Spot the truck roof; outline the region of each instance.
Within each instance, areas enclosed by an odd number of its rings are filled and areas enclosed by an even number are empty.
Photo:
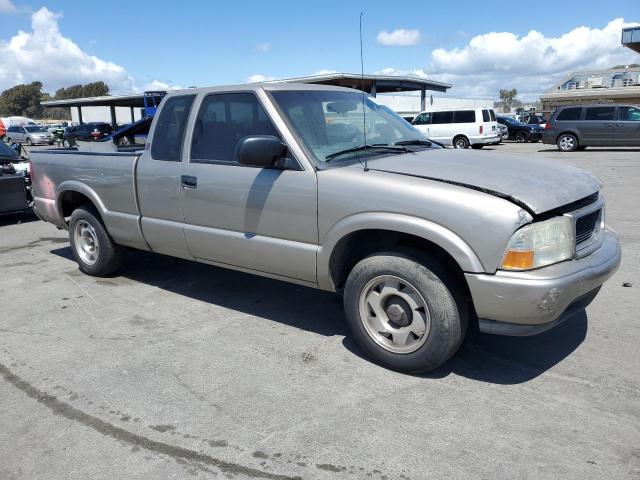
[[[336,86],[288,82],[280,82],[275,81],[271,82],[264,82],[217,86],[193,88],[171,91],[166,95],[171,96],[188,94],[238,92],[256,91],[260,90],[273,91],[338,91],[362,93],[360,90]]]

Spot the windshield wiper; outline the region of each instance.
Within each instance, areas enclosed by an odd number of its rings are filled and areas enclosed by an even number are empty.
[[[330,154],[325,157],[325,162],[328,162],[339,156],[346,154],[353,153],[360,151],[369,150],[385,150],[395,152],[400,152],[405,153],[410,151],[402,146],[397,146],[382,144],[376,144],[372,145],[368,144],[358,146],[335,152]]]
[[[417,139],[412,139],[410,140],[406,140],[395,142],[394,145],[398,145],[402,146],[409,145],[418,145],[431,146],[432,142],[427,140]]]

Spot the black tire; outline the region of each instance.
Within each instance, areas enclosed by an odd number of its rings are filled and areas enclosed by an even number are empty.
[[[457,149],[468,149],[470,144],[468,139],[464,136],[460,135],[453,138],[452,143],[453,147]]]
[[[30,145],[31,147],[33,143],[31,139],[32,138],[27,138],[25,144],[26,142],[26,145],[30,147]]]
[[[470,146],[472,147],[470,148],[474,149],[479,150],[477,149],[482,149],[484,145],[482,144],[475,144]],[[495,145],[494,143],[493,145]]]
[[[518,131],[515,136],[515,138],[516,142],[521,143],[526,143],[529,139],[530,136],[527,132],[523,131]]]
[[[69,225],[69,235],[73,256],[79,266],[80,270],[87,274],[94,276],[104,276],[112,274],[121,267],[121,247],[116,244],[108,233],[94,207],[88,205],[84,205],[75,209],[71,215]],[[80,245],[76,244],[76,228],[79,222],[85,222],[89,224],[93,230],[98,248],[97,258],[95,263],[89,263],[83,259],[81,253],[79,253]]]
[[[572,152],[576,150],[580,147],[577,137],[575,135],[568,133],[564,133],[559,135],[557,139],[556,143],[558,150],[565,152]]]
[[[6,137],[6,140],[5,140],[7,144],[11,144],[13,143],[11,138],[10,137]]]
[[[65,139],[62,140],[63,147],[68,148],[72,147],[73,146],[70,140],[65,138]]]
[[[467,329],[468,319],[468,312],[461,287],[439,263],[428,258],[417,261],[418,255],[404,252],[379,252],[359,261],[349,274],[344,291],[344,306],[348,325],[357,343],[375,362],[394,370],[413,373],[430,371],[438,367],[448,360],[458,349],[462,342]],[[426,334],[426,340],[414,351],[406,353],[396,353],[380,345],[380,334],[377,341],[368,331],[361,316],[361,302],[365,302],[368,286],[382,276],[397,277],[415,289],[425,301],[430,318],[430,326]],[[387,324],[392,323],[387,316]]]

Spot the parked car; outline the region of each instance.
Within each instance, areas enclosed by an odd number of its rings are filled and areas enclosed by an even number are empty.
[[[190,89],[168,93],[154,118],[144,151],[97,153],[70,150],[31,152],[36,211],[41,218],[69,231],[72,254],[83,272],[95,276],[108,275],[121,268],[123,246],[147,250],[278,279],[342,294],[348,326],[361,348],[376,361],[388,367],[409,372],[432,370],[452,356],[473,324],[482,332],[524,336],[547,330],[583,310],[618,266],[621,256],[618,237],[605,226],[601,180],[578,168],[530,157],[443,149],[429,141],[418,130],[355,90],[320,85],[269,83],[225,87]]]
[[[482,148],[484,145],[493,144],[500,141],[500,137],[497,126],[495,112],[491,109],[474,109],[429,111],[421,112],[411,123],[428,138],[445,145],[449,145],[459,149],[465,149],[470,146],[476,149]]]
[[[51,145],[55,141],[54,137],[51,133],[47,132],[37,125],[28,125],[24,126],[11,126],[6,129],[6,142],[10,143],[14,142],[22,144],[23,143],[29,146],[39,144],[47,144]]]
[[[61,123],[57,124],[50,124],[45,127],[46,131],[55,135],[58,131],[62,130],[69,125],[66,121]]]
[[[514,140],[519,143],[530,142],[539,142],[542,136],[543,128],[542,126],[525,124],[513,118],[505,116],[498,116],[497,121],[501,124],[507,127],[508,133],[508,137],[510,140]]]
[[[640,147],[640,106],[631,105],[594,104],[596,105],[568,106],[560,107],[554,112],[546,126],[542,138],[544,144],[555,144],[559,150],[567,152],[584,149],[590,146],[597,146],[610,147],[615,146]]]
[[[0,215],[4,215],[26,211],[30,208],[30,188],[29,175],[22,172],[17,172],[13,164],[19,162],[20,158],[18,152],[5,142],[0,142]]]
[[[501,138],[501,141],[507,140],[509,136],[509,132],[507,126],[503,124],[498,122],[498,127]]]
[[[110,124],[102,122],[91,122],[66,128],[63,134],[62,142],[64,147],[70,147],[76,145],[76,140],[98,140],[112,133],[112,128]]]

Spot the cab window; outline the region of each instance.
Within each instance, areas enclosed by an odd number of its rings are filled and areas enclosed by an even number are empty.
[[[238,141],[246,136],[261,135],[270,135],[281,138],[255,95],[251,93],[230,93],[226,94],[210,94],[203,101],[196,119],[191,148],[191,162],[198,163],[237,163],[235,152]]]

